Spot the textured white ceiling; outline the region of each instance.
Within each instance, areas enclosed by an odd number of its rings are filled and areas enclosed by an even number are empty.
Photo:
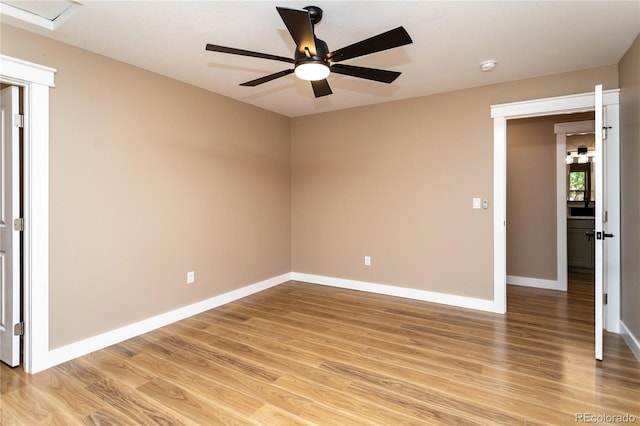
[[[164,75],[288,116],[299,116],[426,95],[465,88],[613,64],[617,63],[640,31],[640,0],[628,1],[365,1],[79,1],[83,6],[55,30],[48,30],[2,15],[3,22]],[[402,71],[402,75],[390,85],[333,74],[328,79],[335,94],[316,99],[309,84],[290,75],[256,87],[239,87],[240,83],[289,68],[286,63],[205,51],[205,44],[209,43],[291,57],[295,47],[276,10],[276,6],[299,8],[313,4],[324,9],[323,21],[316,26],[316,34],[333,50],[402,25],[408,30],[414,44],[343,62],[347,64]],[[480,63],[488,59],[496,59],[499,65],[492,73],[480,72]]]

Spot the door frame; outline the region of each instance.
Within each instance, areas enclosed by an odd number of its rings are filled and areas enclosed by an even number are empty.
[[[494,184],[493,188],[494,204],[494,306],[495,312],[506,313],[506,180],[507,120],[521,118],[592,111],[595,109],[595,92],[586,93],[492,105],[491,109],[494,131]],[[619,155],[619,125],[609,130],[608,140],[613,152],[606,156],[609,162],[607,169],[613,174],[607,177],[607,195],[609,211],[609,231],[620,236]],[[608,297],[609,301],[605,315],[605,328],[609,331],[619,333],[620,313],[619,297],[620,275],[620,238],[611,239],[611,247],[608,246]],[[603,103],[610,123],[619,123],[619,89],[603,91]]]
[[[24,126],[23,131],[24,155],[23,165],[24,193],[24,217],[25,223],[23,253],[23,317],[25,324],[23,340],[23,369],[32,374],[50,367],[49,332],[49,91],[54,85],[55,69],[0,54],[0,82],[23,87]]]

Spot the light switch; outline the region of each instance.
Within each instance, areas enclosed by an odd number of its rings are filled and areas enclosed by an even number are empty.
[[[480,209],[481,207],[481,198],[473,198],[473,208],[476,209]]]

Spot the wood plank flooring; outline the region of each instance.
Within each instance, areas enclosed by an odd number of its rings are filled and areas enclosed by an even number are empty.
[[[640,424],[640,365],[618,335],[605,334],[605,361],[593,360],[593,287],[588,277],[572,275],[568,293],[520,287],[508,287],[508,312],[505,316],[397,298],[298,282],[290,282],[33,375],[1,365],[1,425],[246,425],[348,425],[503,424],[507,425],[572,424],[589,416],[633,416]]]

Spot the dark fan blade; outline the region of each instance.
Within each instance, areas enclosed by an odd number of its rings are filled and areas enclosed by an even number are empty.
[[[296,61],[294,59],[268,54],[239,49],[221,46],[210,44],[206,44],[206,50],[224,53],[260,58],[281,61],[289,63],[293,63]]]
[[[308,11],[304,10],[290,9],[281,7],[277,7],[277,10],[296,44],[298,50],[301,54],[305,54],[305,48],[308,48],[310,56],[316,56],[316,48],[313,27]]]
[[[273,74],[266,76],[250,81],[240,84],[240,86],[249,86],[253,87],[273,80],[290,74],[294,72],[294,69],[288,69],[290,70],[285,70],[277,72]]]
[[[323,80],[311,81],[311,83],[316,98],[332,94],[333,93],[329,85],[328,81],[325,79]]]
[[[412,43],[412,40],[406,30],[402,26],[388,31],[337,50],[327,54],[327,59],[331,62],[339,62],[344,60],[366,55],[377,52],[382,51]]]
[[[331,71],[340,74],[386,83],[392,83],[401,73],[399,72],[363,67],[354,66],[339,64],[331,65]]]

